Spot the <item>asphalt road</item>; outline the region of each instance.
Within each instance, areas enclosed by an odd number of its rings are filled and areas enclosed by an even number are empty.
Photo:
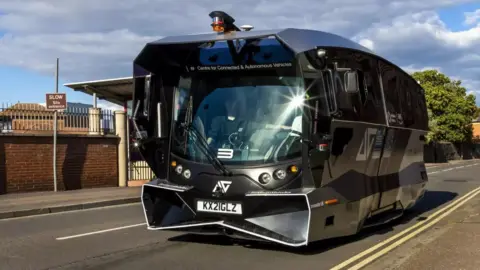
[[[414,213],[392,224],[365,231],[357,236],[320,242],[306,248],[297,250],[252,242],[237,243],[221,237],[205,237],[184,235],[176,233],[146,231],[141,204],[136,204],[21,218],[0,221],[0,269],[119,269],[230,269],[328,269],[416,223],[423,217],[455,199],[480,186],[480,162],[470,162],[468,167],[456,168],[463,165],[454,165],[447,167],[437,167],[429,169],[429,179],[428,190],[423,201],[415,207]],[[101,233],[90,234],[102,230],[107,230]]]

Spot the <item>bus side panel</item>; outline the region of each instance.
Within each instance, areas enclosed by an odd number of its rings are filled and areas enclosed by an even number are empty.
[[[378,179],[380,195],[380,200],[377,208],[381,209],[396,203],[399,196],[401,187],[400,176],[401,170],[410,169],[406,167],[410,165],[408,155],[406,159],[405,157],[407,153],[409,139],[411,136],[411,131],[406,129],[388,128],[385,138],[384,150],[382,156],[378,175]]]
[[[424,184],[427,180],[423,158],[423,150],[425,130],[428,126],[428,121],[426,115],[426,110],[423,93],[413,79],[396,66],[389,64],[382,60],[378,60],[378,64],[388,123],[389,127],[387,133],[386,140],[378,177],[380,186],[381,198],[378,207],[382,209],[400,200],[403,208],[405,208],[412,205],[422,191]]]
[[[324,233],[327,235],[337,235],[342,232],[346,234],[357,231],[366,217],[371,212],[378,202],[378,198],[379,194],[377,176],[380,155],[383,143],[383,133],[386,131],[384,126],[360,122],[334,120],[331,126],[333,138],[331,149],[331,155],[327,165],[329,169],[325,170],[324,177],[323,188],[332,188],[343,200],[343,205],[337,207],[338,211],[332,214],[334,222],[333,226],[325,229]],[[317,215],[316,210],[312,209],[312,232],[316,227],[325,226],[324,213],[318,210],[318,219],[316,219]],[[326,235],[316,236],[323,238]],[[312,234],[312,238],[316,237]]]
[[[428,181],[424,159],[423,150],[424,152],[424,142],[422,138],[426,135],[426,131],[416,130],[411,130],[407,145],[400,165],[399,180],[400,189],[396,199],[401,202],[404,208],[408,208],[414,205],[417,199],[422,196],[425,189],[426,182]]]
[[[347,234],[358,231],[369,214],[378,206],[380,193],[377,176],[386,128],[386,121],[384,104],[381,89],[381,83],[378,75],[377,62],[374,57],[357,51],[335,48],[337,49],[329,49],[330,60],[329,64],[342,68],[354,69],[358,74],[360,85],[359,92],[354,94],[345,92],[344,76],[334,76],[335,102],[339,113],[334,116],[329,130],[332,136],[331,155],[325,167],[322,179],[322,187],[331,188],[337,192],[343,201],[343,205],[336,207],[339,209],[333,218],[335,225],[325,229],[326,235],[336,235],[340,232]],[[316,212],[312,208],[312,223],[317,222],[314,226],[326,226],[321,214],[315,221]],[[326,236],[317,235],[325,239]]]

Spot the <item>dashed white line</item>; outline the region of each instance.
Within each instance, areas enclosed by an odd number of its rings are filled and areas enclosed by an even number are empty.
[[[428,173],[429,175],[434,174],[442,172],[452,171],[453,170],[460,169],[473,166],[479,165],[480,163],[473,163],[475,164],[464,165],[456,167],[446,169],[432,172]]]
[[[86,233],[68,236],[55,238],[57,239],[55,240],[65,240],[75,238],[92,235],[97,234],[99,234],[114,231],[130,228],[147,225],[145,224],[147,223],[139,223],[141,224],[136,224],[130,225],[114,228],[103,230]]]

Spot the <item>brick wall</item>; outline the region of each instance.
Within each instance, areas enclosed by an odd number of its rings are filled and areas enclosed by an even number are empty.
[[[58,135],[57,140],[57,178],[59,190],[69,190],[83,188],[118,186],[118,175],[117,148],[119,140],[115,135],[110,137],[71,135]],[[38,135],[9,135],[0,137],[0,194],[16,192],[39,191],[53,190],[53,137]]]

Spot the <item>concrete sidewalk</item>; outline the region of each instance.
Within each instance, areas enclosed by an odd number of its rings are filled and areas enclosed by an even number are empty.
[[[454,214],[448,221],[443,224],[446,229],[440,236],[421,249],[412,258],[402,265],[401,269],[480,269],[480,196],[476,196],[466,207],[459,212]]]
[[[132,187],[122,188],[114,187],[112,188],[104,188],[84,189],[69,191],[47,192],[20,193],[0,195],[0,219],[4,219],[18,217],[51,213],[77,210],[116,205],[121,204],[140,202],[141,187]]]
[[[454,212],[425,231],[380,259],[365,268],[373,270],[388,270],[399,269],[403,270],[430,269],[470,269],[475,270],[480,269],[480,195],[478,195]]]

